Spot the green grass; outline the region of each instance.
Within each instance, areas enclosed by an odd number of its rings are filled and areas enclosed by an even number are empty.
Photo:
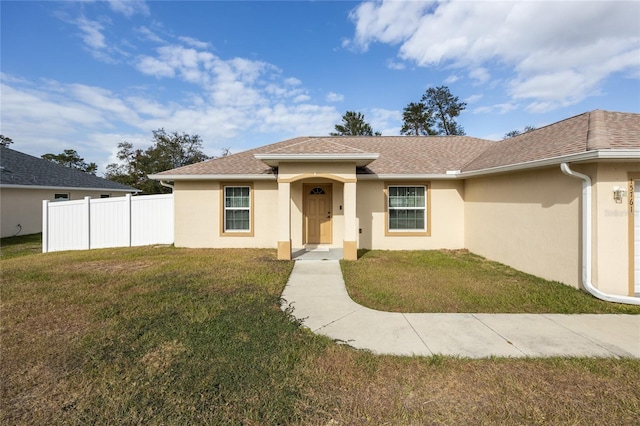
[[[32,254],[41,253],[42,251],[42,233],[37,233],[24,236],[9,237],[0,239],[0,259],[5,259]]]
[[[636,424],[640,411],[640,359],[497,359],[473,360],[444,357],[403,357],[379,356],[332,343],[329,339],[312,334],[279,307],[280,295],[294,263],[277,261],[273,250],[199,250],[147,247],[26,255],[0,260],[2,275],[0,287],[0,424],[15,425],[47,424],[259,425],[470,424]]]
[[[368,307],[384,311],[405,312],[511,313],[561,313],[565,314],[588,313],[604,314],[609,313],[640,314],[640,306],[635,306],[604,302],[583,291],[555,282],[551,282],[516,270],[465,251],[372,251],[362,252],[358,262],[343,261],[341,265],[348,292],[355,301]]]

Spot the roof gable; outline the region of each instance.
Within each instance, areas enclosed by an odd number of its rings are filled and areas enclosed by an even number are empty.
[[[4,147],[0,147],[0,184],[4,186],[9,185],[21,186],[73,188],[94,189],[101,189],[128,192],[138,192],[137,189],[77,170],[66,167]]]

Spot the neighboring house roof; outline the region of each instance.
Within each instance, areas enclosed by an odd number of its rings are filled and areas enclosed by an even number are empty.
[[[261,175],[265,176],[274,175],[273,168],[267,164],[277,164],[278,159],[285,161],[300,161],[322,159],[326,161],[342,156],[346,158],[365,159],[367,164],[357,170],[359,176],[372,175],[385,176],[428,175],[456,176],[462,174],[471,175],[480,171],[487,171],[518,165],[533,167],[536,162],[552,159],[557,163],[572,155],[607,150],[621,158],[629,155],[629,150],[637,151],[635,158],[640,158],[640,114],[612,112],[597,110],[586,113],[498,142],[464,136],[358,136],[299,137],[224,157],[214,159],[155,174],[150,178],[167,180]]]
[[[4,187],[80,189],[103,190],[126,192],[140,192],[132,187],[98,177],[94,175],[59,165],[49,161],[35,157],[4,147],[0,147],[0,186]]]

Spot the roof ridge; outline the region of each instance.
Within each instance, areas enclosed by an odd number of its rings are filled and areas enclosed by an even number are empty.
[[[602,110],[595,110],[588,113],[588,125],[586,139],[586,151],[601,149],[610,149],[611,147],[609,141],[606,125],[606,116],[605,118],[606,111]]]
[[[356,152],[367,153],[367,151],[361,149],[353,146],[337,142],[330,137],[306,137],[302,140],[298,142],[286,145],[270,151],[266,150],[264,151],[271,153],[276,153],[284,151],[290,151],[292,147],[299,147],[307,144],[311,144],[317,141],[321,141],[322,143],[330,145],[337,148],[341,148]]]

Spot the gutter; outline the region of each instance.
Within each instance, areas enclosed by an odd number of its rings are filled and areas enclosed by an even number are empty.
[[[174,187],[174,185],[170,184],[167,183],[167,181],[161,180],[159,182],[161,186],[169,188],[173,191]]]
[[[185,181],[201,181],[206,180],[225,181],[266,180],[277,180],[276,175],[272,174],[201,174],[185,175],[163,174],[151,174],[146,177],[155,180],[174,181],[178,180]]]
[[[27,185],[13,184],[1,183],[0,188],[13,189],[28,189],[51,190],[60,190],[85,191],[108,192],[113,192],[136,193],[141,192],[141,190],[134,188],[130,189],[112,188],[108,188],[104,187],[100,188],[96,187],[69,187],[57,186],[35,185]]]
[[[582,277],[582,284],[585,289],[596,298],[610,302],[635,305],[640,305],[640,298],[636,297],[612,295],[604,293],[593,286],[591,282],[592,258],[591,250],[592,238],[592,232],[591,203],[592,195],[591,178],[584,174],[572,171],[567,163],[560,163],[561,170],[565,175],[582,180]]]

